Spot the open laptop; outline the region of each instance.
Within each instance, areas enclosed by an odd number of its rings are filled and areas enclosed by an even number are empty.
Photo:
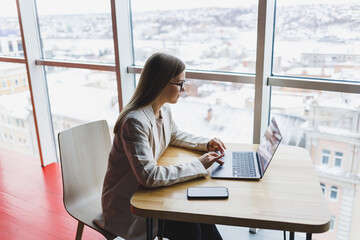
[[[221,159],[225,163],[221,165],[214,163],[211,168],[211,178],[224,178],[239,179],[258,180],[262,178],[272,158],[282,139],[282,136],[279,129],[274,117],[273,116],[256,152],[225,151],[225,155]]]

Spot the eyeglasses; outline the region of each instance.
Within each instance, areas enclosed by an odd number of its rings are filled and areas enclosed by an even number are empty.
[[[180,93],[183,89],[186,81],[184,80],[183,79],[181,83],[177,83],[169,82],[171,84],[175,85],[180,86]]]

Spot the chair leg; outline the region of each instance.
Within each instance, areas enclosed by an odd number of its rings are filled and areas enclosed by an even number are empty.
[[[78,220],[77,233],[76,231],[76,236],[75,240],[81,240],[83,232],[84,227],[84,223],[83,223],[79,221]]]

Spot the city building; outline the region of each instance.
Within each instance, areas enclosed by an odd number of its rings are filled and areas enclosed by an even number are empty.
[[[1,55],[14,56],[19,56],[23,55],[23,49],[22,45],[21,38],[14,36],[10,34],[5,36],[0,33],[0,53]]]
[[[304,128],[306,136],[306,147],[309,151],[317,172],[324,195],[327,201],[332,215],[332,219],[330,231],[318,237],[320,239],[350,239],[351,228],[354,227],[352,220],[355,213],[355,203],[356,198],[359,194],[358,190],[360,182],[359,172],[360,158],[360,105],[358,99],[348,99],[344,96],[331,98],[331,93],[330,96],[320,98],[314,101],[310,107],[309,120]]]
[[[24,66],[19,64],[1,63],[0,66],[0,95],[11,94],[26,91],[28,90],[28,83],[26,74],[26,70]]]

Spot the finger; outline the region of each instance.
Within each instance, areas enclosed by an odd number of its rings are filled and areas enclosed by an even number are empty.
[[[214,158],[216,158],[220,156],[222,154],[220,154],[216,152],[209,152],[209,155]]]
[[[211,147],[215,147],[217,143],[217,138],[212,138],[214,139],[211,139],[209,144]]]
[[[216,146],[215,144],[216,149],[218,149],[221,153],[225,153],[224,152],[226,148],[223,142],[218,138],[214,138],[215,142]]]
[[[222,160],[218,159],[214,160],[221,165],[225,164],[224,163]]]
[[[219,163],[219,164],[223,164],[224,162],[221,160],[219,159],[221,158],[225,155],[223,154],[216,154],[216,156],[212,156],[214,157],[210,160],[213,162],[215,162],[215,161]]]
[[[226,149],[225,145],[219,138],[222,148],[225,149]]]
[[[215,138],[211,140],[209,146],[209,150],[211,151],[215,151],[217,148],[217,144]]]
[[[219,148],[220,152],[224,153],[226,148],[224,144],[220,139],[219,142]]]
[[[214,158],[218,159],[222,158],[224,155],[225,154],[216,154],[218,155]]]
[[[219,158],[220,158],[224,156],[225,155],[224,152],[222,152],[218,150],[213,153],[217,154],[213,156]]]

